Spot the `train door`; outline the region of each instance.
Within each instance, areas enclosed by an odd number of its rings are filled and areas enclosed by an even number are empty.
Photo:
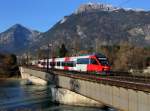
[[[78,61],[77,62],[76,67],[77,71],[87,71],[87,66],[90,62],[90,59],[88,58],[80,58],[76,60]]]
[[[87,71],[87,65],[85,64],[77,64],[76,67],[77,71]]]
[[[70,59],[68,63],[69,69],[71,71],[76,71],[76,57],[70,57]]]

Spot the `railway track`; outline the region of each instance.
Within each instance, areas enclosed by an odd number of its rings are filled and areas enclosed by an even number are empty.
[[[57,75],[61,75],[70,77],[75,79],[79,79],[91,81],[99,83],[112,85],[115,86],[123,87],[131,89],[134,89],[139,91],[139,90],[147,92],[150,92],[150,77],[138,76],[133,76],[128,73],[127,74],[119,72],[120,73],[119,75],[117,71],[115,75],[115,73],[114,71],[112,75],[108,73],[109,74],[104,75],[93,73],[80,72],[70,71],[54,70],[48,70],[51,73],[53,73]],[[41,69],[34,67],[30,68],[32,69],[46,72],[47,70],[45,69]]]
[[[108,79],[112,79],[122,81],[128,81],[142,83],[150,84],[150,78],[146,77],[141,77],[135,76],[129,75],[131,76],[127,75],[116,75],[118,76],[114,75],[113,76],[108,74],[107,76],[107,74],[105,75],[96,74],[90,73],[76,72],[69,72],[67,71],[63,72],[65,71],[60,71],[61,73],[65,73],[66,74],[80,76],[92,78],[102,78],[108,80]]]
[[[117,72],[101,73],[97,74],[97,73],[84,72],[68,71],[58,70],[54,69],[52,70],[48,70],[50,72],[56,71],[54,72],[57,73],[63,73],[71,75],[81,76],[86,77],[92,77],[103,78],[114,79],[118,80],[122,81],[120,80],[126,81],[124,80],[128,81],[137,82],[143,83],[147,83],[150,84],[150,77],[138,76],[134,76],[127,72]],[[40,68],[34,67],[27,67],[35,70],[37,70],[47,72],[47,71],[47,69]]]
[[[135,82],[145,83],[150,84],[150,78],[144,77],[140,77],[128,76],[130,77],[126,76],[110,76],[108,77],[113,79],[120,80],[125,80]]]
[[[66,76],[71,77],[77,79],[79,79],[91,81],[99,83],[106,84],[114,86],[122,87],[136,90],[141,91],[150,92],[150,82],[146,82],[149,81],[150,81],[149,79],[145,81],[145,78],[144,81],[142,77],[142,79],[138,78],[133,79],[132,75],[131,77],[124,77],[121,79],[122,78],[118,78],[118,76],[103,76],[99,75],[87,74],[74,74],[71,72],[58,71],[54,71],[54,73],[58,73],[57,74]]]

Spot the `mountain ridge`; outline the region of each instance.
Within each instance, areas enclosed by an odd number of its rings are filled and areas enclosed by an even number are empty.
[[[96,49],[96,47],[100,47],[102,45],[119,45],[123,43],[123,42],[127,42],[134,45],[141,46],[145,47],[150,46],[150,11],[136,10],[130,9],[126,9],[110,6],[112,5],[99,4],[95,4],[89,3],[91,4],[84,4],[79,7],[75,12],[67,16],[63,16],[65,17],[59,21],[51,28],[45,32],[41,32],[33,30],[31,30],[19,24],[16,24],[7,30],[1,33],[0,34],[0,48],[1,50],[5,50],[9,52],[24,52],[29,48],[34,51],[38,49],[46,49],[47,45],[47,44],[52,43],[55,47],[59,47],[63,42],[68,48],[73,49],[77,48],[80,49],[87,49],[91,48]],[[21,35],[21,40],[20,38]]]
[[[46,32],[41,35],[46,39],[44,40],[48,45],[48,41],[54,41],[52,40],[59,41],[56,45],[63,42],[70,47],[74,47],[73,46],[72,44],[76,44],[71,42],[75,41],[77,42],[81,41],[80,45],[84,44],[85,45],[81,48],[87,48],[91,47],[95,48],[96,40],[98,40],[100,45],[111,45],[120,44],[123,42],[128,42],[134,45],[143,46],[149,46],[150,44],[150,32],[149,34],[150,26],[150,12],[148,11],[144,11],[140,10],[140,11],[131,10],[127,10],[120,8],[115,8],[116,10],[111,11],[103,10],[100,8],[90,8],[90,9],[82,11],[81,13],[74,13],[68,16],[66,16],[61,20],[58,22],[50,29]],[[69,43],[73,43],[71,44],[67,44]]]
[[[15,53],[19,51],[19,52],[25,50],[28,45],[30,45],[38,39],[36,37],[40,34],[41,34],[40,32],[33,30],[28,29],[25,27],[19,24],[16,24],[14,25],[5,31],[1,33],[0,34],[0,49],[3,51],[8,52]]]

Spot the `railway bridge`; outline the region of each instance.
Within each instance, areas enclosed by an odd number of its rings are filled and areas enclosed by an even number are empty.
[[[108,77],[102,77],[90,75],[88,76],[84,75],[74,74],[59,71],[47,72],[34,69],[22,67],[20,67],[20,69],[21,75],[23,79],[27,79],[37,84],[41,84],[46,85],[44,84],[50,83],[56,85],[57,88],[62,88],[57,93],[55,89],[51,92],[56,92],[52,95],[56,97],[55,100],[59,98],[61,98],[62,99],[58,101],[63,101],[63,99],[66,99],[66,104],[78,102],[81,104],[85,102],[92,104],[99,105],[105,104],[105,105],[116,108],[120,110],[127,111],[150,111],[150,86],[149,81],[143,82],[145,81],[141,79],[138,83],[135,83],[133,79],[133,81],[129,81],[125,79],[121,80],[114,78]],[[58,96],[57,98],[55,94],[61,93],[61,95],[56,95]],[[75,96],[77,95],[81,95],[81,97],[79,96]]]

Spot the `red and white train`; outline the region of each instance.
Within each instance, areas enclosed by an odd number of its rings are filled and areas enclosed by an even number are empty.
[[[92,72],[105,72],[110,71],[110,66],[108,60],[104,55],[100,54],[91,54],[87,55],[71,57],[57,58],[50,59],[46,60],[48,59],[42,59],[38,61],[38,67],[43,68],[47,68],[48,66],[49,70],[51,68],[63,70],[74,71]]]

